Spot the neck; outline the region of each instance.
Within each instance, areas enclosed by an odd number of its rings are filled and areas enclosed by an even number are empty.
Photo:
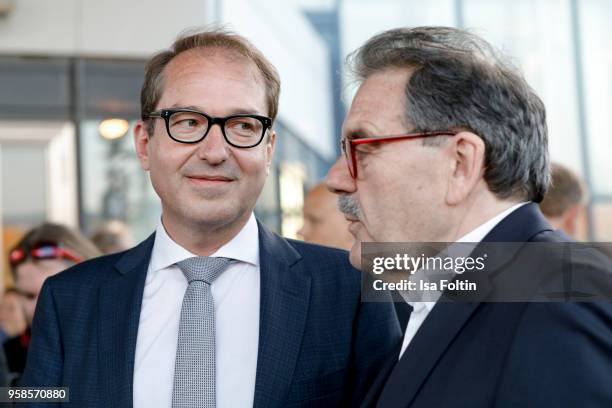
[[[212,254],[235,237],[248,222],[251,212],[247,212],[245,215],[231,222],[222,224],[218,224],[191,222],[179,222],[175,221],[167,214],[162,214],[162,223],[168,236],[178,244],[192,253],[199,256],[208,256]]]
[[[514,199],[499,199],[491,193],[487,191],[486,193],[478,197],[460,208],[456,208],[456,213],[454,217],[456,227],[448,232],[451,234],[449,242],[453,242],[473,231],[480,226],[506,210],[522,201]]]

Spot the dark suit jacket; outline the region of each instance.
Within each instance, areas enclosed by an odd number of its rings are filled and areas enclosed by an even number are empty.
[[[284,239],[259,226],[261,289],[259,348],[257,361],[254,407],[288,407],[357,405],[375,377],[387,353],[402,339],[391,303],[360,303],[360,273],[351,267],[344,251]],[[106,256],[82,263],[46,280],[39,298],[32,331],[33,335],[22,386],[69,386],[71,406],[86,407],[132,407],[133,370],[138,324],[145,278],[154,239],[152,235],[138,246],[124,253]]]
[[[23,372],[24,372],[31,333],[29,327],[25,332],[18,336],[6,340],[3,344],[3,353],[6,357],[6,361],[4,363],[8,368],[8,373],[7,377],[11,386],[15,386]]]
[[[0,387],[5,387],[9,385],[9,372],[6,357],[4,351],[5,350],[0,349]]]
[[[363,404],[385,408],[414,407],[470,407],[612,407],[612,303],[448,303],[438,302],[424,322],[399,361],[397,355],[385,365],[393,371],[386,380],[382,374],[377,380],[378,384],[387,382],[380,396],[375,395],[376,387]],[[513,212],[492,230],[483,241],[490,242],[546,242],[567,240],[559,232],[553,232],[535,204],[528,204]]]

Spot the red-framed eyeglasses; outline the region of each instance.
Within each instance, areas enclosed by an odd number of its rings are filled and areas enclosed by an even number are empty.
[[[356,146],[361,145],[375,143],[389,142],[412,139],[440,136],[453,136],[457,134],[457,132],[447,131],[437,131],[435,132],[428,132],[412,133],[401,135],[386,136],[365,138],[349,139],[343,138],[340,140],[341,150],[343,151],[349,171],[353,179],[357,179],[357,169]]]
[[[69,248],[53,243],[37,243],[29,251],[26,249],[21,247],[17,247],[11,250],[9,254],[9,262],[12,267],[14,267],[25,261],[28,257],[36,260],[51,259],[66,259],[78,263],[84,260],[82,257],[74,251]]]

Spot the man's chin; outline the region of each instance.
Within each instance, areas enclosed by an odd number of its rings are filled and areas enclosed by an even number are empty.
[[[243,209],[217,203],[208,203],[199,207],[188,208],[185,212],[193,225],[197,225],[201,228],[208,228],[215,229],[229,226],[235,223],[240,223],[246,216],[245,211]]]
[[[361,270],[361,241],[357,239],[356,238],[350,250],[349,255],[349,260],[352,265],[357,269]]]

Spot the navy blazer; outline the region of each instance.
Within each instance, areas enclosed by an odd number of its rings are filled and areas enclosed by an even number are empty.
[[[364,303],[360,302],[361,274],[350,265],[345,251],[284,239],[272,233],[259,223],[261,289],[259,346],[256,373],[254,407],[356,406],[371,385],[387,355],[401,340],[400,330],[391,303]],[[46,280],[39,299],[33,324],[32,340],[21,386],[70,386],[70,405],[78,407],[132,407],[134,359],[140,311],[145,279],[154,240],[153,234],[138,246],[123,253],[101,257],[82,263]]]
[[[397,363],[397,354],[385,364],[388,370],[376,380],[378,384],[364,402],[364,406],[377,406],[382,408],[493,407],[612,407],[612,303],[447,303],[439,302],[432,310]],[[541,242],[566,241],[567,237],[553,231],[535,203],[522,206],[500,222],[485,238],[484,242]],[[386,381],[382,392],[379,396],[375,393]]]

